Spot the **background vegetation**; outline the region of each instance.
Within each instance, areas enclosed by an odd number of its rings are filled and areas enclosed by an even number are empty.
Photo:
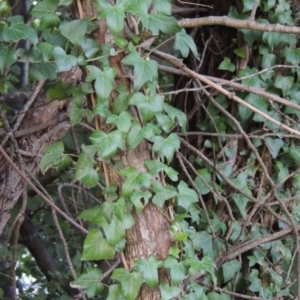
[[[18,10],[24,2],[0,0],[0,105],[1,129],[0,164],[0,229],[1,234],[0,293],[3,299],[184,299],[188,300],[267,299],[300,299],[300,260],[298,232],[300,228],[300,171],[299,140],[300,94],[298,23],[300,5],[297,1],[279,0],[200,0],[196,1],[138,0],[97,1],[44,0],[30,3],[30,11]]]

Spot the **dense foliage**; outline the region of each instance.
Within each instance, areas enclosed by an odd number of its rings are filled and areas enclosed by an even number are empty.
[[[240,6],[233,1],[223,0],[219,7],[213,5],[215,1],[121,0],[114,1],[98,0],[88,7],[88,1],[42,0],[32,5],[27,24],[21,16],[11,16],[8,2],[0,0],[0,90],[2,94],[14,93],[19,71],[19,61],[28,64],[29,82],[26,91],[32,91],[38,82],[44,81],[45,103],[68,100],[68,115],[72,126],[64,138],[45,148],[36,182],[31,178],[39,192],[28,189],[25,220],[18,239],[13,239],[12,232],[20,230],[14,222],[22,208],[21,202],[15,205],[8,226],[9,241],[1,246],[1,259],[17,262],[16,268],[6,270],[5,280],[18,287],[18,299],[69,299],[77,293],[76,299],[153,299],[141,296],[145,286],[157,291],[161,299],[212,300],[243,299],[291,299],[300,293],[298,278],[300,269],[298,232],[300,228],[300,204],[298,198],[300,191],[299,69],[300,55],[296,25],[299,15],[299,5],[287,0],[243,0]],[[145,240],[158,240],[153,223],[158,222],[156,216],[146,224],[154,236],[147,236],[137,215],[150,210],[150,203],[168,224],[167,234],[171,244],[160,242],[160,246],[167,249],[167,256],[163,258],[158,247],[148,257],[136,256],[132,263],[127,244],[131,238],[128,231],[136,226],[140,233],[136,247],[142,248]],[[84,75],[79,83],[66,83],[58,76],[62,72],[71,72],[79,67]],[[9,105],[1,104],[1,122],[13,124],[13,112]],[[200,27],[182,21],[183,17],[207,20],[207,24]],[[30,44],[27,49],[17,48],[16,43],[26,38]],[[222,26],[212,16],[226,16],[227,27]],[[26,239],[29,229],[37,238],[32,245]],[[284,24],[284,29],[277,30],[272,24]],[[266,31],[254,26],[265,23]],[[246,21],[246,27],[235,26]],[[25,178],[31,177],[22,168]]]

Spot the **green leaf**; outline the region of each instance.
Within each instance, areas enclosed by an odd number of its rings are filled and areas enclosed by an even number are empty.
[[[158,123],[160,125],[164,132],[169,133],[170,133],[175,124],[175,122],[170,119],[166,114],[162,113],[158,113],[155,115]]]
[[[166,103],[164,103],[164,109],[172,121],[176,121],[174,120],[177,119],[178,123],[180,126],[182,131],[185,132],[186,132],[186,128],[187,120],[186,114],[180,110]]]
[[[165,202],[165,201],[175,196],[176,194],[173,190],[169,189],[168,188],[163,186],[160,181],[156,181],[152,184],[152,188],[155,193],[152,199],[152,202],[156,205],[162,208]]]
[[[123,220],[125,209],[125,200],[124,198],[117,199],[119,200],[115,202],[109,201],[104,202],[101,207],[102,207],[103,213],[104,213],[107,220],[111,220],[112,216],[115,215],[120,219],[118,220]]]
[[[106,23],[108,28],[114,35],[118,35],[123,30],[124,24],[125,13],[124,10],[124,2],[122,1],[117,1],[116,5],[113,6],[103,0],[100,0],[96,6],[99,10],[98,17],[102,18],[106,18]]]
[[[179,27],[176,19],[172,16],[168,16],[161,14],[144,14],[142,18],[141,17],[141,21],[144,27],[151,31],[154,35],[158,35],[160,31],[166,34],[173,34],[179,31],[181,27]]]
[[[176,298],[179,294],[181,290],[182,289],[178,286],[169,286],[169,284],[165,282],[161,282],[161,284],[159,285],[161,293],[161,299],[164,300],[168,300]]]
[[[297,47],[297,49],[293,48],[287,48],[287,47],[282,50],[281,55],[283,57],[286,59],[286,62],[290,62],[293,65],[299,65],[300,61],[300,51]]]
[[[157,153],[162,159],[166,158],[167,159],[167,163],[170,164],[173,158],[175,151],[179,149],[180,145],[180,143],[177,134],[173,133],[168,136],[168,137],[164,139],[163,137],[159,136],[155,136],[153,139],[154,144],[152,148],[153,151]]]
[[[56,64],[57,72],[62,72],[69,71],[72,67],[77,65],[78,62],[76,57],[72,55],[67,55],[63,49],[59,47],[55,47],[53,51],[53,55],[55,59]]]
[[[131,105],[136,105],[140,110],[143,118],[143,122],[146,123],[152,120],[154,116],[156,116],[157,113],[162,111],[163,109],[163,98],[159,95],[157,94],[153,96],[146,96],[139,92],[138,93],[134,93],[132,97],[130,98],[129,103]]]
[[[197,186],[199,190],[201,195],[205,195],[209,193],[212,190],[208,187],[211,186],[211,173],[205,168],[203,169],[198,170],[199,176],[198,175],[194,181]]]
[[[251,11],[253,8],[255,1],[256,0],[243,0],[243,12]]]
[[[211,275],[213,282],[215,283],[217,279],[215,273],[215,268],[216,268],[215,264],[211,258],[206,256],[204,256],[201,261],[195,258],[189,259],[187,259],[184,263],[185,265],[189,265],[190,267],[190,272],[191,276],[193,276],[200,272],[204,274],[208,274]]]
[[[157,260],[155,256],[151,255],[148,260],[140,259],[135,260],[136,269],[143,274],[143,277],[146,282],[149,286],[149,287],[153,289],[154,288],[158,285],[158,268],[162,267],[163,266],[163,262],[159,260]]]
[[[82,274],[76,279],[70,283],[70,286],[74,288],[80,289],[84,289],[86,292],[88,297],[92,298],[93,297],[97,295],[100,295],[104,288],[104,285],[98,280],[100,279],[102,274],[101,270],[97,269],[87,268],[86,273]]]
[[[128,112],[124,111],[119,115],[111,115],[107,118],[106,123],[107,124],[115,124],[120,132],[121,132],[127,133],[131,126],[131,122],[132,118],[130,114]]]
[[[172,168],[163,163],[158,160],[154,160],[146,159],[144,162],[145,167],[148,169],[149,173],[153,176],[158,176],[159,172],[164,171],[172,181],[177,181],[178,179],[178,172],[176,171]]]
[[[100,225],[101,226],[106,223],[106,220],[103,213],[103,208],[99,206],[96,206],[95,208],[89,209],[84,210],[79,216],[80,218],[84,220],[92,223],[96,225]]]
[[[186,271],[184,265],[184,264],[182,261],[180,262],[175,259],[176,258],[168,257],[164,264],[164,267],[170,269],[170,273],[172,282],[172,284],[176,285],[183,281],[186,275]]]
[[[114,79],[117,72],[115,69],[111,68],[105,69],[107,70],[102,71],[98,68],[94,66],[86,66],[86,67],[89,72],[89,73],[86,78],[86,81],[89,82],[95,80],[95,84],[94,84],[96,92],[98,97],[102,102],[108,99],[112,90],[113,90]]]
[[[62,142],[56,142],[56,143],[50,146],[45,147],[45,151],[46,153],[43,157],[40,164],[41,164],[41,172],[44,174],[50,167],[55,166],[57,165],[63,155],[64,151],[64,146]]]
[[[38,41],[38,37],[36,31],[32,28],[30,26],[26,25],[18,20],[14,20],[10,25],[9,27],[5,27],[2,34],[4,41],[11,41],[16,42],[22,39],[30,39],[31,42],[35,45],[36,45]]]
[[[172,8],[170,3],[168,2],[170,1],[160,0],[154,0],[153,2],[156,12],[159,13],[167,15],[171,15],[171,8]]]
[[[111,221],[108,223],[102,225],[107,240],[110,245],[114,246],[120,242],[124,237],[126,228],[123,226],[123,222],[114,215],[113,214]],[[130,227],[134,226],[134,222],[132,218],[132,223]]]
[[[266,137],[265,139],[265,143],[273,159],[275,159],[278,155],[280,150],[283,146],[284,145],[284,141],[282,139],[276,138]]]
[[[178,205],[182,206],[186,211],[188,211],[192,203],[194,203],[198,202],[198,196],[196,192],[192,189],[190,189],[186,183],[182,181],[181,180],[178,186],[178,196],[177,194]]]
[[[127,150],[131,150],[137,147],[142,140],[145,139],[151,140],[155,134],[159,134],[160,132],[157,127],[157,126],[151,123],[149,123],[141,128],[138,122],[134,120],[132,122],[131,128],[127,136],[126,140]]]
[[[293,160],[295,164],[300,165],[300,148],[298,145],[297,148],[292,140],[290,147],[288,149],[288,153]],[[297,178],[295,175],[293,178]]]
[[[158,65],[156,61],[142,58],[138,52],[133,52],[128,55],[124,58],[122,59],[122,63],[129,65],[133,65],[134,67],[134,86],[135,90],[139,90],[142,86],[142,85],[148,81],[152,81],[157,79],[158,73]]]
[[[137,296],[141,286],[144,281],[142,275],[141,277],[141,273],[135,272],[131,272],[131,273],[127,270],[123,268],[118,268],[116,269],[115,269],[112,275],[112,279],[114,279],[120,281],[124,295],[125,295],[127,300],[135,300]]]
[[[90,139],[93,144],[98,146],[98,149],[101,155],[105,158],[109,158],[113,156],[117,153],[117,149],[123,149],[123,133],[118,130],[111,131],[110,133],[106,133],[102,131],[96,130],[95,130],[90,137]]]
[[[288,92],[291,88],[294,82],[294,77],[292,76],[286,76],[278,75],[276,78],[274,85],[276,87],[282,90],[282,93],[284,97],[286,96]]]
[[[223,264],[222,267],[223,274],[224,280],[224,282],[229,282],[241,268],[241,263],[236,259],[229,261]]]
[[[215,258],[215,255],[213,247],[213,237],[206,232],[202,231],[201,232],[197,232],[190,236],[193,243],[195,250],[199,251],[202,249],[204,255],[209,257],[213,259]]]
[[[246,210],[247,204],[249,200],[244,196],[240,194],[235,194],[231,196],[233,197],[232,198],[238,209],[238,210],[243,218],[245,218],[247,214]]]
[[[180,51],[182,56],[185,58],[188,56],[190,49],[195,57],[197,58],[199,57],[198,53],[197,48],[194,41],[190,35],[189,36],[183,28],[180,32],[176,33],[175,37],[174,50],[176,50]]]
[[[124,196],[128,196],[132,191],[141,189],[140,188],[140,187],[144,187],[148,188],[150,185],[152,177],[149,173],[139,173],[135,168],[131,167],[127,169],[122,169],[120,172],[122,176],[126,177],[126,178],[122,186],[122,195]]]
[[[124,300],[124,296],[121,285],[119,284],[110,284],[109,287],[109,292],[108,296],[106,300]]]
[[[221,70],[227,70],[231,72],[234,72],[235,70],[235,65],[231,63],[231,62],[230,58],[226,57],[225,56],[222,62],[219,66],[218,69]]]
[[[41,19],[41,27],[43,28],[47,28],[51,26],[53,27],[53,28],[58,26],[60,22],[58,14],[56,12],[57,9],[59,4],[59,0],[45,0],[43,1],[38,1],[31,11],[30,14],[34,17]]]
[[[46,79],[54,80],[57,79],[57,72],[56,67],[54,64],[46,63],[31,63],[29,67],[29,74],[31,79],[37,81],[41,80]],[[1,54],[1,49],[0,51],[0,56]]]
[[[94,168],[93,170],[94,162],[88,154],[84,153],[81,153],[78,160],[75,173],[74,179],[80,181],[87,187],[92,187],[96,186],[99,180],[99,178],[98,174]]]
[[[5,69],[17,61],[17,57],[13,48],[6,45],[0,45],[0,68],[1,74],[4,74]]]
[[[144,192],[144,191],[139,190],[137,191],[133,191],[130,195],[130,200],[134,205],[137,213],[141,212],[143,210],[144,206],[146,206],[148,202],[152,195],[149,191]],[[141,199],[144,199],[142,203],[141,200]]]
[[[101,233],[98,229],[91,229],[88,234],[84,242],[84,247],[82,256],[81,260],[85,261],[86,260],[94,260],[109,259],[113,259],[115,255],[115,251],[113,247],[110,246],[106,239],[104,239]]]
[[[65,37],[72,43],[75,45],[81,45],[85,40],[85,35],[87,32],[88,27],[86,26],[88,25],[87,20],[83,19],[79,19],[81,20],[74,20],[69,22],[65,22],[60,25],[59,28],[61,34]]]

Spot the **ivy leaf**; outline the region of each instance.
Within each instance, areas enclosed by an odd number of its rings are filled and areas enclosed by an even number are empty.
[[[110,133],[106,133],[102,131],[96,130],[95,130],[90,137],[90,139],[93,144],[98,146],[98,149],[101,155],[105,158],[109,158],[113,156],[117,153],[117,149],[123,149],[123,133],[118,130],[111,131]]]
[[[132,191],[137,190],[141,187],[149,187],[151,182],[152,176],[148,173],[140,173],[133,167],[131,167],[127,169],[123,169],[120,171],[121,175],[126,177],[126,179],[123,184],[122,187],[122,195],[124,196],[128,196]]]
[[[94,161],[89,155],[85,153],[81,153],[78,160],[75,173],[74,179],[79,181],[83,183],[86,187],[92,187],[96,186],[99,180],[99,178],[98,174],[94,168],[93,170]]]
[[[111,115],[107,118],[106,123],[107,124],[115,124],[120,132],[122,132],[127,133],[131,126],[131,121],[132,117],[131,116],[128,112],[124,111],[119,114],[121,115]]]
[[[211,173],[205,168],[203,169],[198,170],[199,176],[196,177],[195,181],[194,181],[198,188],[201,195],[205,195],[209,193],[210,191],[209,187],[207,186],[211,186]]]
[[[57,72],[61,72],[68,71],[74,66],[76,66],[78,62],[76,57],[72,55],[67,55],[63,49],[59,47],[55,47],[55,48],[53,51],[53,57],[54,55],[57,71]]]
[[[145,167],[148,169],[149,173],[153,176],[158,176],[159,172],[163,170],[173,182],[178,180],[178,172],[176,171],[172,168],[163,163],[158,160],[154,160],[146,159],[144,162]]]
[[[74,288],[80,289],[84,289],[86,292],[88,297],[91,298],[97,295],[100,295],[104,288],[104,285],[98,280],[100,279],[102,274],[101,270],[92,268],[87,268],[86,273],[82,274],[75,280],[70,283],[70,286]]]
[[[0,45],[0,68],[1,74],[4,74],[5,69],[17,61],[17,57],[13,48],[6,45]]]
[[[69,156],[64,154],[64,146],[62,142],[57,142],[53,145],[45,147],[46,154],[43,157],[40,164],[41,164],[41,172],[44,174],[51,167],[53,166],[57,167],[58,165],[59,169],[64,169],[72,165],[73,160]]]
[[[164,132],[169,133],[170,133],[175,124],[166,114],[162,113],[158,113],[155,115],[158,123],[160,125]]]
[[[144,206],[146,206],[150,199],[152,195],[149,191],[143,191],[139,190],[137,191],[133,191],[130,195],[130,200],[134,205],[137,213],[141,212],[143,210]],[[144,199],[142,204],[141,199]]]
[[[215,268],[216,268],[215,264],[211,258],[206,256],[204,256],[201,261],[195,258],[187,259],[184,263],[185,265],[189,265],[190,267],[190,272],[191,276],[193,276],[200,272],[203,274],[207,274],[211,275],[211,277],[214,283],[216,283],[217,279],[215,273]]]
[[[235,70],[235,65],[231,63],[231,62],[230,58],[226,57],[225,56],[222,62],[219,66],[218,69],[221,70],[227,70],[231,72],[234,72]]]
[[[72,43],[75,45],[81,45],[85,40],[85,35],[87,32],[88,27],[86,26],[88,25],[87,20],[83,19],[79,19],[81,20],[74,20],[69,22],[65,22],[60,25],[59,28],[61,34],[65,37]]]
[[[59,0],[45,0],[37,2],[37,3],[33,8],[30,13],[32,16],[41,19],[41,27],[44,28],[48,28],[52,26],[53,26],[53,28],[58,26],[60,22],[59,17],[56,11],[59,5]]]
[[[114,246],[120,242],[124,237],[125,231],[128,228],[125,228],[120,220],[114,215],[113,214],[111,221],[108,223],[102,225],[107,240],[110,245]],[[134,223],[133,221],[133,223],[132,226]]]
[[[164,267],[170,269],[170,273],[172,282],[172,284],[176,285],[180,283],[185,278],[186,274],[185,267],[183,262],[178,262],[175,258],[169,257],[168,257],[164,264]]]
[[[192,203],[194,203],[198,202],[198,197],[196,192],[192,189],[190,189],[186,183],[182,181],[181,180],[178,186],[178,192],[177,196],[178,204],[179,205],[186,209],[186,211],[188,211]]]
[[[229,261],[223,264],[222,267],[223,274],[224,280],[224,282],[229,282],[241,268],[241,263],[236,259]]]
[[[180,143],[177,134],[173,133],[170,135],[164,139],[164,138],[160,136],[156,136],[153,138],[154,144],[152,150],[157,153],[163,160],[165,156],[169,165],[172,160],[175,152],[175,151],[179,149],[180,145]]]
[[[81,261],[90,260],[112,259],[113,259],[115,255],[115,251],[113,247],[110,246],[106,239],[104,239],[100,231],[99,230],[94,228],[90,230],[84,242],[84,247],[82,256]]]
[[[281,53],[281,56],[285,58],[287,62],[289,62],[293,65],[299,65],[300,61],[300,50],[296,48],[287,48],[287,47],[283,49]]]
[[[175,37],[174,50],[177,50],[181,52],[182,57],[186,58],[189,54],[190,49],[191,50],[195,58],[199,59],[199,55],[197,49],[197,48],[194,41],[191,36],[186,33],[185,29],[182,29],[180,32],[176,33]]]
[[[115,215],[120,219],[118,220],[123,220],[125,208],[125,200],[124,198],[120,198],[119,200],[115,202],[111,201],[107,201],[105,202],[101,205],[103,213],[105,216],[107,220],[111,220],[112,216]]]
[[[148,260],[140,259],[135,260],[136,269],[143,274],[143,277],[146,282],[149,286],[151,288],[155,288],[158,284],[158,268],[162,267],[163,266],[163,262],[159,260],[157,260],[155,256],[151,255]]]
[[[142,140],[145,139],[151,140],[155,134],[159,134],[160,132],[156,125],[149,123],[141,128],[138,122],[134,120],[132,122],[131,128],[127,136],[126,140],[127,150],[131,150],[137,147]]]
[[[153,190],[155,193],[152,199],[152,202],[156,205],[162,208],[165,202],[165,201],[175,196],[176,194],[174,191],[167,187],[164,187],[161,183],[160,181],[155,181],[151,186]]]
[[[125,12],[124,11],[124,2],[122,1],[117,1],[116,5],[113,6],[106,2],[102,0],[99,0],[96,6],[99,10],[98,17],[102,18],[106,18],[106,23],[108,28],[114,35],[118,35],[123,29],[124,25]]]
[[[109,286],[109,292],[108,296],[106,300],[124,300],[124,296],[121,285],[119,284],[112,284],[110,285]]]
[[[180,110],[166,103],[164,103],[164,109],[172,121],[176,121],[174,120],[177,119],[178,123],[180,126],[182,131],[185,132],[186,132],[186,128],[187,120],[186,114],[184,113]]]
[[[145,123],[151,121],[154,116],[159,112],[163,111],[163,98],[159,95],[157,94],[153,96],[147,96],[147,97],[143,94],[139,92],[138,93],[134,93],[132,97],[130,98],[129,103],[131,105],[136,105],[139,109],[140,107],[141,114],[143,118],[143,122]]]
[[[158,65],[156,61],[142,58],[138,52],[134,52],[127,55],[124,59],[123,57],[122,62],[123,64],[132,65],[134,66],[134,86],[135,90],[139,90],[145,82],[150,81],[156,80],[158,75]]]
[[[102,207],[98,206],[95,207],[91,209],[88,209],[84,210],[79,216],[80,218],[84,220],[92,223],[96,225],[100,225],[101,226],[106,223],[106,220],[104,216]]]
[[[300,165],[300,150],[298,146],[297,148],[292,140],[290,147],[288,149],[288,153],[295,163],[295,164]],[[298,177],[295,177],[297,176],[293,177],[294,179]]]
[[[116,280],[120,281],[122,287],[123,293],[126,297],[127,300],[135,300],[137,296],[141,286],[144,281],[142,275],[141,277],[141,273],[135,272],[131,272],[131,273],[127,270],[123,268],[116,268],[113,273],[111,277]]]
[[[213,248],[213,239],[211,235],[204,231],[200,231],[202,232],[197,232],[190,236],[193,243],[195,250],[199,251],[202,249],[204,255],[214,259],[215,255]]]
[[[276,78],[274,85],[277,88],[281,89],[284,97],[286,96],[288,92],[291,88],[294,82],[294,77],[292,76],[286,76],[278,75]]]
[[[243,12],[251,11],[253,8],[253,6],[255,2],[255,0],[243,0]]]
[[[278,155],[281,148],[283,147],[284,143],[282,139],[276,138],[275,139],[270,137],[266,137],[265,139],[265,143],[273,159],[275,159]]]
[[[105,69],[107,70],[102,71],[98,68],[94,66],[86,66],[87,70],[88,69],[89,73],[86,78],[86,81],[89,82],[95,80],[95,84],[94,84],[96,92],[98,97],[102,102],[108,99],[113,88],[114,80],[114,78],[117,72],[115,69],[111,68]]]
[[[161,282],[161,284],[159,285],[161,293],[161,299],[164,300],[168,300],[176,298],[179,294],[181,290],[179,286],[169,286],[169,284],[165,282]]]
[[[17,19],[14,19],[10,25],[9,27],[5,27],[2,34],[4,41],[11,41],[16,42],[22,39],[30,39],[31,42],[35,45],[36,45],[38,41],[38,37],[36,32],[34,29],[27,25]]]
[[[173,34],[179,31],[181,27],[179,27],[176,19],[172,16],[168,16],[161,14],[145,14],[141,19],[141,21],[144,27],[151,31],[154,35],[158,35],[160,31],[166,34]]]
[[[154,0],[153,2],[156,12],[159,13],[167,15],[171,15],[171,8],[172,8],[170,3],[168,1],[160,0]]]

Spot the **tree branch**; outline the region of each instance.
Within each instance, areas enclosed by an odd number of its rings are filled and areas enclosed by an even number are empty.
[[[265,24],[256,22],[250,19],[242,20],[233,19],[226,16],[221,17],[215,16],[210,16],[208,17],[197,18],[191,19],[183,19],[178,21],[178,25],[182,28],[191,28],[195,27],[208,26],[221,25],[238,29],[247,29],[266,32],[274,32],[285,33],[300,34],[300,27],[294,26],[286,26],[278,24]]]

